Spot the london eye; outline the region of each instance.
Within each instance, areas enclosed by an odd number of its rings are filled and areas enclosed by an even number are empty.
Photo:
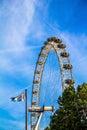
[[[58,98],[58,95],[56,94],[55,93],[59,91],[59,89],[61,89],[62,93],[64,91],[66,87],[75,85],[74,84],[74,81],[72,73],[72,65],[71,65],[69,57],[70,57],[69,53],[66,50],[66,45],[64,44],[63,43],[61,39],[54,37],[50,37],[52,38],[48,38],[47,41],[44,42],[44,46],[42,47],[39,55],[38,58],[35,69],[34,74],[32,89],[32,95],[31,104],[31,108],[29,110],[31,113],[31,130],[37,130],[42,129],[39,125],[40,125],[41,116],[43,119],[42,115],[44,111],[53,111],[55,106],[55,104],[54,103],[50,104],[48,102],[49,102],[48,99],[51,100],[50,96],[54,99]],[[45,71],[45,67],[50,54],[54,55],[56,55],[52,57],[52,61],[50,62],[53,62],[52,64],[54,63],[54,59],[57,61],[57,65],[59,66],[59,71],[58,71],[60,79],[61,84],[60,88],[59,88],[56,87],[56,89],[54,92],[55,87],[51,89],[52,85],[52,83],[50,86],[48,90],[45,90],[47,86],[45,84],[43,81],[44,70],[45,72],[46,73],[45,75],[49,74],[47,73],[46,72],[48,69]],[[44,100],[46,100],[47,102],[42,102],[42,96],[45,94],[43,93],[47,93],[47,100],[44,96]],[[52,77],[51,77],[48,79],[46,75],[45,78],[47,80],[49,80],[49,84],[51,83]],[[54,97],[50,94],[52,93],[54,93],[54,96]],[[42,82],[43,82],[45,87],[44,87],[43,87]],[[59,81],[59,77],[58,79],[56,74],[56,77]],[[54,74],[55,76],[55,72],[53,72]],[[53,79],[54,81],[52,82],[55,82],[55,80]],[[55,63],[54,66],[56,67]],[[42,87],[44,88],[42,89],[41,89]],[[55,96],[57,98],[54,98]],[[55,58],[53,57],[57,57]],[[45,118],[47,118],[46,116]]]

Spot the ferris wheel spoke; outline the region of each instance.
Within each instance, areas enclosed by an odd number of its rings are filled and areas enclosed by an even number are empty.
[[[32,88],[32,92],[31,107],[32,109],[37,108],[47,103],[49,106],[52,98],[53,105],[55,101],[56,102],[60,88],[61,85],[61,91],[64,91],[65,87],[71,86],[74,85],[74,80],[72,74],[72,65],[70,63],[69,57],[69,53],[65,51],[66,45],[62,43],[62,40],[55,37],[54,37],[47,39],[47,40],[44,45],[41,49],[41,51],[38,57],[34,74],[33,84]],[[35,130],[35,127],[40,118],[40,112],[36,111],[31,111],[31,130]],[[54,62],[54,56],[52,60],[49,59],[49,55],[53,53],[53,54],[55,53],[57,57],[56,60],[58,60],[59,66],[58,71],[57,75],[54,70],[52,72],[52,68],[51,64],[49,64],[48,63],[48,67],[45,71],[45,67],[48,60],[50,61],[48,62],[52,63],[53,67],[55,68],[57,66]],[[58,81],[55,80],[57,79],[52,77],[56,76],[58,80]],[[52,87],[51,83],[54,82],[53,86]],[[59,81],[60,85],[56,84],[56,82],[58,83]],[[43,84],[44,80],[46,82]],[[50,67],[51,73],[49,70]],[[43,75],[45,74],[46,76]],[[50,87],[47,86],[49,85]],[[59,72],[59,76],[58,74]],[[38,126],[37,129],[38,130]],[[48,74],[49,73],[51,74]],[[42,88],[44,89],[41,89]],[[46,102],[45,101],[46,99]],[[47,117],[46,118],[47,120]],[[39,123],[38,124],[39,126]]]

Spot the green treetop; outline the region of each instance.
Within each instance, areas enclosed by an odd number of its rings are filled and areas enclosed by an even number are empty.
[[[61,97],[58,98],[59,109],[57,109],[52,117],[51,117],[49,126],[44,130],[87,130],[87,85],[86,83],[82,83],[84,84],[78,86],[76,91],[73,86],[71,86],[66,88],[63,93]]]

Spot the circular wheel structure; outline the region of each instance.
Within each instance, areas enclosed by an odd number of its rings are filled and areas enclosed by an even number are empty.
[[[40,89],[42,78],[43,73],[45,64],[48,56],[49,54],[49,52],[54,51],[56,53],[58,60],[60,68],[61,79],[62,85],[62,90],[63,92],[65,88],[69,86],[73,86],[74,84],[74,80],[72,76],[72,65],[70,63],[69,57],[69,53],[65,51],[66,45],[62,43],[62,40],[55,37],[51,37],[53,38],[48,38],[46,42],[45,41],[43,48],[42,46],[41,51],[38,57],[38,60],[37,61],[35,70],[34,75],[32,90],[31,108],[40,107]],[[31,130],[34,130],[35,128],[35,126],[38,120],[40,113],[36,111],[32,111],[34,112],[31,112]]]

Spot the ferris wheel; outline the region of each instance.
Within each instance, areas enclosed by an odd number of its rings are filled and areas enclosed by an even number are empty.
[[[51,104],[49,104],[53,106],[44,106],[44,103],[42,108],[40,105],[42,104],[40,104],[41,100],[40,102],[41,96],[41,87],[43,76],[44,71],[46,62],[47,62],[47,59],[50,53],[54,52],[57,58],[57,59],[59,66],[61,81],[61,85],[60,87],[62,88],[62,92],[63,92],[65,88],[69,86],[73,86],[74,84],[74,80],[72,74],[72,65],[70,63],[69,57],[69,53],[67,52],[65,48],[66,48],[66,45],[62,43],[62,40],[55,37],[51,37],[53,38],[48,38],[46,42],[45,41],[43,48],[42,46],[41,51],[38,57],[34,74],[32,90],[31,109],[30,107],[29,111],[31,112],[31,130],[39,130],[39,129],[43,130],[39,127],[40,121],[44,111],[53,111],[55,106]],[[54,62],[54,59],[52,59],[52,62]],[[51,80],[50,78],[49,81]]]

